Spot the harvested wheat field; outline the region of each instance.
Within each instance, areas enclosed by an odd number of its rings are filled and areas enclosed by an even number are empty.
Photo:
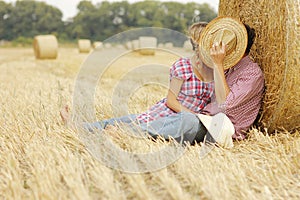
[[[67,48],[59,48],[57,60],[35,60],[32,48],[0,48],[0,106],[1,110],[0,127],[0,199],[300,199],[300,137],[299,132],[277,132],[273,135],[269,135],[265,129],[253,128],[249,131],[249,138],[244,141],[234,143],[235,147],[230,150],[216,148],[207,156],[203,160],[199,158],[200,145],[187,146],[182,155],[172,163],[160,169],[144,173],[128,173],[110,167],[101,162],[86,149],[85,144],[80,138],[80,133],[64,125],[59,116],[60,109],[66,104],[72,105],[75,82],[82,63],[89,55],[79,53],[77,49]],[[152,56],[142,56],[137,52],[123,55],[107,69],[97,84],[94,101],[95,113],[98,119],[108,118],[114,116],[112,97],[114,86],[123,74],[132,71],[132,67],[154,62],[166,66],[171,65],[179,56],[165,52],[157,52]],[[172,142],[133,139],[123,130],[116,129],[103,135],[121,149],[130,152],[150,152],[173,145]],[[167,90],[165,85],[156,84],[146,84],[145,87],[139,87],[128,101],[129,112],[141,112],[156,101],[165,96]],[[164,67],[159,80],[153,81],[161,83],[168,80],[168,75]],[[139,85],[141,74],[135,74],[132,83]],[[131,165],[130,161],[123,159],[124,165]],[[154,164],[160,160],[152,159]],[[112,54],[114,49],[107,53]],[[92,82],[97,80],[88,80]]]

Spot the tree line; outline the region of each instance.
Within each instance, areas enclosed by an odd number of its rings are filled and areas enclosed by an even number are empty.
[[[88,38],[95,41],[102,41],[113,35],[133,28],[148,27],[157,27],[168,28],[185,34],[187,29],[194,21],[206,21],[208,22],[218,15],[208,4],[188,3],[171,2],[147,1],[132,3],[126,1],[112,2],[104,1],[95,5],[89,1],[81,1],[77,6],[78,12],[76,16],[63,22],[63,14],[58,8],[39,1],[17,1],[14,3],[7,3],[0,0],[0,40],[6,40],[10,41],[17,40],[21,40],[21,38],[32,38],[36,35],[41,34],[53,34],[57,36],[60,41],[72,41],[81,38]]]

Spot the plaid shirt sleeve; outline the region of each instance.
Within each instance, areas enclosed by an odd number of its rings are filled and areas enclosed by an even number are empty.
[[[190,60],[185,58],[180,58],[179,60],[174,63],[170,69],[170,79],[175,78],[182,79],[180,80],[185,80],[189,79],[192,75],[192,72]]]

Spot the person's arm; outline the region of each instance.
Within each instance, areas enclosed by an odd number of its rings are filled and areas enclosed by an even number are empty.
[[[224,66],[223,64],[226,53],[226,46],[223,42],[220,44],[214,44],[212,48],[210,49],[210,53],[212,60],[214,64],[214,73],[215,89],[215,93],[217,102],[219,105],[224,103],[226,100],[226,99],[230,92],[230,89],[226,81],[225,75],[224,72]]]
[[[179,93],[181,89],[182,83],[183,85],[184,80],[183,80],[176,78],[172,78],[170,82],[170,85],[167,96],[167,101],[166,103],[169,108],[176,112],[178,112],[185,111],[195,113],[182,105],[180,103],[177,99]]]

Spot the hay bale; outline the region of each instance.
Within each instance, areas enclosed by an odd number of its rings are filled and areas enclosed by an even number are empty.
[[[158,48],[164,48],[164,44],[163,43],[159,43],[158,46]]]
[[[112,44],[110,43],[104,43],[104,47],[108,49],[108,48],[112,48]]]
[[[155,37],[150,37],[143,36],[139,37],[139,40],[140,54],[145,55],[153,55],[155,54],[155,50],[157,47],[157,38]]]
[[[33,46],[36,59],[56,59],[58,54],[58,42],[56,36],[52,35],[38,35],[34,37],[34,39]]]
[[[173,48],[174,46],[172,42],[168,42],[166,43],[165,43],[164,47],[167,48]]]
[[[132,40],[132,50],[136,51],[137,50],[139,49],[139,40]]]
[[[127,50],[132,50],[132,43],[133,42],[129,41],[127,42],[126,42],[125,46]]]
[[[193,49],[193,47],[190,41],[191,40],[186,40],[183,45],[183,49],[187,51],[192,51]]]
[[[89,53],[91,49],[91,41],[88,39],[79,39],[78,42],[78,48],[80,53]]]
[[[255,28],[257,35],[255,43],[250,53],[256,62],[260,65],[264,72],[266,85],[266,93],[264,98],[261,121],[264,125],[271,132],[277,129],[283,128],[289,131],[300,127],[300,89],[299,91],[300,80],[299,76],[300,72],[300,42],[299,38],[300,32],[300,11],[299,13],[300,4],[299,0],[294,0],[278,1],[274,2],[265,0],[261,1],[253,0],[242,1],[238,0],[220,0],[219,11],[219,16],[232,16],[237,18]]]
[[[99,41],[95,41],[93,44],[93,48],[98,50],[103,49],[103,43]]]

